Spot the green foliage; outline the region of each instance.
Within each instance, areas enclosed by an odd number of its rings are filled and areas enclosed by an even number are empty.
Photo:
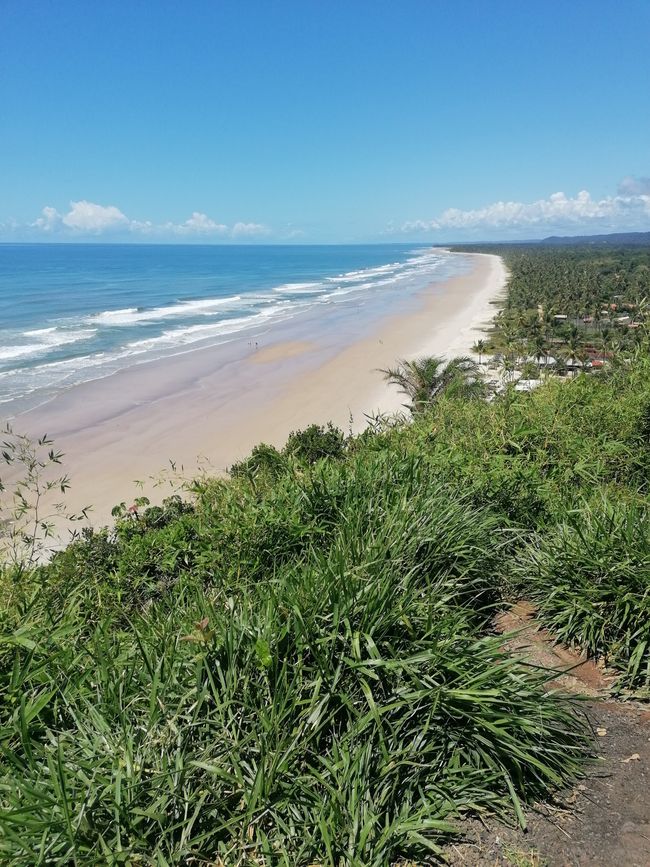
[[[513,542],[495,514],[448,490],[425,457],[403,453],[388,437],[385,450],[361,449],[344,461],[324,461],[262,487],[245,478],[197,486],[195,507],[179,510],[155,527],[148,509],[124,513],[114,534],[89,534],[36,574],[24,589],[22,608],[0,643],[0,775],[3,813],[0,852],[5,863],[26,863],[35,851],[42,861],[184,863],[192,859],[275,864],[383,864],[435,850],[454,829],[450,821],[468,812],[521,813],[520,802],[542,796],[578,773],[586,743],[581,725],[561,697],[544,691],[543,679],[508,657],[485,630]]]
[[[380,371],[388,382],[398,386],[399,390],[410,399],[409,410],[414,414],[423,412],[445,393],[465,399],[486,397],[486,389],[478,373],[478,367],[474,360],[465,356],[453,358],[447,361],[441,357],[424,356],[411,361],[405,360],[400,361],[397,367]]]
[[[563,246],[490,245],[469,248],[502,256],[510,274],[504,307],[495,317],[488,347],[496,355],[506,378],[513,367],[520,369],[530,357],[545,364],[552,357],[549,367],[555,373],[566,376],[569,359],[587,364],[587,370],[599,370],[604,365],[614,364],[634,358],[641,347],[647,353],[650,322],[648,315],[648,299],[650,295],[650,253],[647,247],[615,247],[599,245]]]
[[[593,657],[603,657],[606,663],[622,672],[619,686],[650,690],[650,512],[648,506],[630,502],[612,501],[604,498],[568,515],[565,521],[552,531],[534,540],[522,551],[516,566],[516,574],[523,592],[538,604],[540,616],[562,642],[583,646]]]
[[[555,523],[568,510],[582,502],[584,494],[600,484],[627,488],[633,495],[646,495],[650,468],[650,447],[643,430],[650,396],[650,361],[640,357],[633,367],[620,369],[605,377],[578,376],[574,381],[552,381],[530,394],[509,392],[494,402],[469,402],[445,397],[414,423],[390,435],[404,447],[424,455],[436,466],[439,475],[473,495],[479,503],[488,503],[510,521],[532,529]]]
[[[287,469],[287,458],[273,446],[262,443],[254,447],[249,457],[234,464],[230,469],[230,475],[234,478],[242,477],[253,478],[260,474],[267,475],[275,479]]]
[[[292,456],[311,465],[319,460],[328,458],[333,459],[341,458],[345,452],[345,436],[341,430],[328,423],[326,427],[314,424],[301,431],[292,432],[289,436],[283,453]]]

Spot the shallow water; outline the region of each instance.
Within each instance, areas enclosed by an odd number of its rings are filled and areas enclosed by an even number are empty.
[[[112,374],[124,367],[199,347],[237,340],[253,341],[272,334],[297,317],[307,317],[324,329],[355,331],[388,312],[402,308],[426,286],[465,269],[463,257],[450,257],[440,250],[410,245],[326,246],[230,246],[26,244],[0,246],[0,403],[5,416],[41,404],[72,385]]]

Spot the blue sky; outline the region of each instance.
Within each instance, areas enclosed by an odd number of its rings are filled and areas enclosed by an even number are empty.
[[[237,242],[344,242],[521,238],[650,228],[650,0],[297,0],[109,0],[0,0],[0,240],[95,240]]]

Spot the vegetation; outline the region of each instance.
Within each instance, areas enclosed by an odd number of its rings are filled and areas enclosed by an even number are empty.
[[[592,656],[601,657],[613,667],[623,672],[619,682],[620,687],[640,687],[647,691],[650,683],[650,524],[647,503],[611,502],[605,499],[569,514],[566,520],[551,532],[534,540],[523,549],[517,569],[522,585],[537,603],[541,615],[559,639],[585,648]]]
[[[25,435],[16,432],[7,423],[0,433],[0,467],[4,467],[4,471],[0,476],[0,564],[9,562],[19,570],[32,566],[48,552],[48,543],[54,535],[57,521],[75,522],[87,518],[88,507],[79,514],[69,514],[63,501],[50,505],[51,495],[56,492],[63,496],[69,487],[69,478],[60,472],[62,454],[53,448],[52,440],[45,435],[35,442]]]
[[[466,399],[482,397],[486,396],[486,389],[480,376],[478,367],[475,361],[469,357],[455,357],[447,361],[440,357],[421,357],[411,361],[407,360],[400,361],[397,367],[381,371],[388,382],[398,386],[400,391],[412,401],[406,407],[413,413],[421,412],[429,408],[431,404],[445,392],[452,392],[458,397]]]
[[[473,248],[502,255],[510,271],[508,291],[502,310],[496,316],[490,338],[480,351],[495,356],[495,366],[500,364],[506,380],[512,379],[511,372],[534,363],[537,372],[550,370],[561,375],[573,374],[581,369],[597,369],[633,356],[648,338],[648,289],[650,285],[650,247],[611,248],[607,246],[550,247],[521,245],[509,247],[482,247]]]
[[[0,577],[0,861],[7,864],[389,865],[434,858],[464,815],[495,814],[525,823],[524,805],[548,796],[580,775],[590,746],[585,726],[571,701],[548,687],[546,675],[512,657],[492,628],[493,614],[519,595],[533,600],[553,634],[602,658],[619,673],[617,688],[641,695],[650,688],[649,598],[650,358],[643,327],[598,372],[553,378],[534,393],[518,393],[511,384],[492,400],[469,400],[464,374],[453,383],[438,360],[416,364],[448,385],[409,393],[414,411],[411,421],[377,423],[357,438],[318,425],[292,434],[284,450],[262,444],[232,469],[231,479],[197,479],[186,493],[153,508],[144,499],[117,507],[115,527],[85,534],[45,564],[7,562]],[[507,258],[512,277],[505,311],[491,337],[491,351],[518,314],[528,324],[538,304],[568,304],[569,290],[552,302],[560,274],[610,274],[608,280],[576,288],[575,310],[613,304],[613,294],[637,297],[635,317],[643,315],[645,251],[546,250],[538,257],[517,247]],[[600,340],[598,328],[580,330],[579,339]]]
[[[174,863],[193,858],[238,862],[386,864],[400,856],[420,856],[450,831],[449,820],[471,810],[504,812],[561,784],[577,772],[585,744],[580,725],[557,696],[543,692],[543,680],[503,654],[499,639],[487,634],[488,616],[497,596],[491,578],[501,572],[512,541],[491,512],[449,497],[423,461],[390,450],[290,472],[279,485],[208,483],[198,491],[195,509],[180,515],[175,501],[153,516],[125,517],[114,536],[96,535],[75,544],[24,585],[3,650],[3,858],[18,864],[36,850],[42,860],[101,862],[111,853]]]

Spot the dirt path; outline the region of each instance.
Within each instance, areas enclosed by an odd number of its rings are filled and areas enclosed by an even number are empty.
[[[497,629],[502,632],[519,631],[506,642],[510,649],[520,653],[532,664],[559,672],[553,683],[565,691],[588,696],[584,711],[594,731],[598,758],[583,781],[554,804],[529,811],[527,833],[495,823],[486,826],[475,820],[464,825],[465,842],[449,846],[447,854],[449,864],[473,867],[631,867],[650,867],[650,711],[646,706],[609,700],[606,696],[614,678],[599,666],[564,647],[554,645],[549,634],[534,621],[534,609],[526,603],[519,603],[497,619]]]

